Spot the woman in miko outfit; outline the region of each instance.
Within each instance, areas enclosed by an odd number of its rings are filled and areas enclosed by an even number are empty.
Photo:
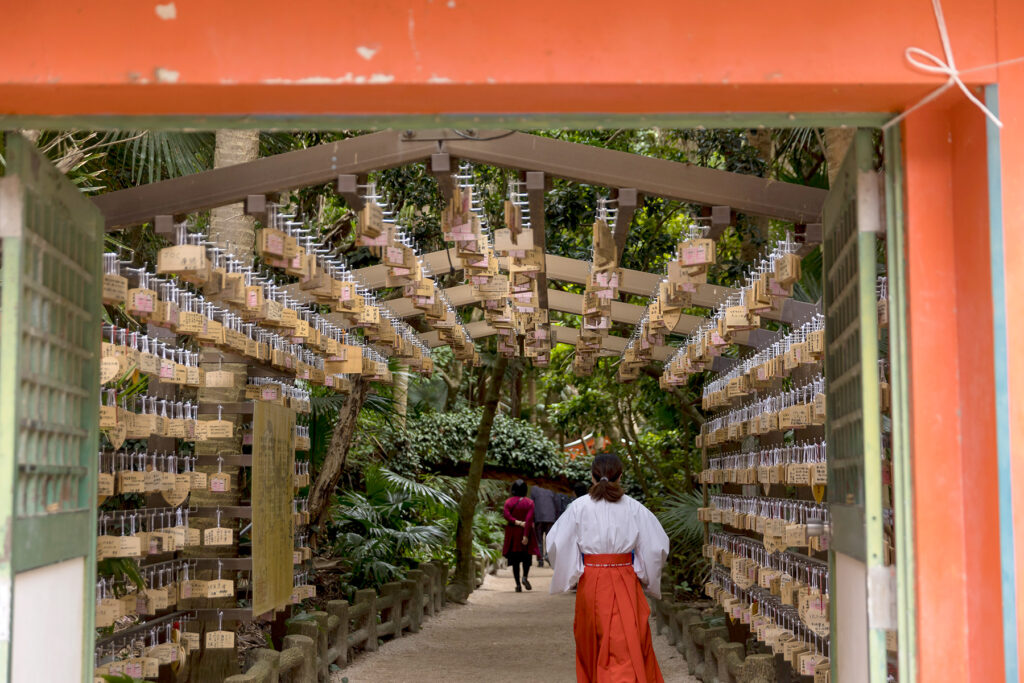
[[[528,591],[533,590],[528,578],[533,555],[540,556],[534,525],[534,502],[527,496],[527,484],[520,478],[512,484],[510,497],[505,501],[503,513],[507,523],[502,553],[512,568],[516,585],[515,592],[522,592],[523,586]]]
[[[614,453],[595,456],[592,466],[592,485],[588,495],[575,499],[549,531],[546,547],[553,574],[550,593],[567,592],[577,583],[574,629],[578,683],[664,683],[653,649],[649,620],[650,609],[643,592],[659,598],[662,567],[668,554],[669,540],[657,518],[639,502],[624,494],[620,481],[623,471],[622,461]]]

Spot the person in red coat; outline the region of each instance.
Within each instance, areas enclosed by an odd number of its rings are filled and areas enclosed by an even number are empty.
[[[528,579],[529,570],[532,565],[532,556],[540,554],[534,524],[534,502],[526,496],[527,484],[521,479],[515,481],[511,488],[511,496],[505,501],[503,513],[507,523],[502,553],[512,568],[516,584],[516,592],[521,592],[524,586],[529,591],[532,587]]]

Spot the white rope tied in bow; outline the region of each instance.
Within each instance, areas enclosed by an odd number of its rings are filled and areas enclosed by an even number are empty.
[[[1024,57],[1017,58],[962,70],[957,70],[942,10],[940,0],[931,0],[945,57],[945,61],[939,57],[920,48],[912,46],[906,49],[905,57],[912,66],[923,72],[947,76],[947,81],[937,89],[897,116],[885,123],[881,128],[886,129],[898,123],[914,111],[935,99],[951,87],[957,86],[971,102],[977,106],[996,126],[1002,128],[1003,124],[993,112],[973,94],[960,77],[963,74],[1024,61]]]

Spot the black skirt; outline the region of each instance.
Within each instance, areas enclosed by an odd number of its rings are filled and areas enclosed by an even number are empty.
[[[526,551],[511,551],[505,555],[505,557],[510,565],[517,562],[521,562],[525,566],[532,567],[532,554]]]

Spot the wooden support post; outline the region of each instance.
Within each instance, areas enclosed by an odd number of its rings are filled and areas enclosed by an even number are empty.
[[[699,611],[693,608],[684,610],[681,615],[680,635],[681,637],[681,650],[687,662],[688,674],[695,674],[697,664],[701,659],[699,650],[695,642],[692,629],[697,626],[703,624],[703,620]]]
[[[251,652],[249,658],[247,672],[230,676],[224,679],[224,683],[276,683],[279,679],[281,653],[267,648],[260,648]],[[183,667],[182,672],[187,671],[187,667]]]
[[[453,161],[450,155],[446,152],[440,152],[431,154],[429,165],[430,172],[435,178],[438,184],[439,194],[443,202],[447,203],[452,196],[455,183],[453,176]]]
[[[435,605],[435,612],[440,612],[444,607],[446,600],[446,595],[445,591],[448,581],[448,569],[447,565],[441,562],[435,562],[434,565],[438,570],[435,579],[435,584],[433,590]]]
[[[266,218],[268,207],[267,197],[262,194],[251,194],[246,197],[244,204],[244,208],[245,214],[254,217],[265,225],[267,221]]]
[[[328,613],[323,611],[313,611],[308,613],[313,621],[300,622],[305,628],[305,633],[316,643],[316,666],[320,680],[329,680],[329,665],[327,661],[327,654],[329,646],[328,631]]]
[[[421,570],[424,575],[425,597],[425,604],[426,616],[433,617],[436,613],[436,606],[435,599],[438,568],[433,563],[422,563]]]
[[[294,666],[292,674],[289,679],[293,683],[317,683],[318,679],[316,664],[316,645],[314,640],[308,636],[293,634],[285,637],[285,649],[282,653],[282,663],[281,668],[285,669],[286,664]],[[293,665],[297,653],[298,657],[297,667]]]
[[[545,173],[537,171],[526,171],[526,186],[530,211],[530,224],[533,232],[534,246],[546,252],[545,193]],[[537,277],[538,299],[541,308],[548,308],[548,292],[546,270],[546,263],[543,263]]]
[[[619,188],[617,192],[617,207],[618,211],[613,229],[613,234],[617,251],[617,260],[621,266],[622,256],[634,214],[640,203],[640,198],[635,188]]]
[[[419,570],[412,570],[407,573],[408,580],[407,582],[410,592],[410,609],[409,613],[410,633],[416,633],[420,631],[423,620],[424,613],[423,594],[423,581],[424,573]]]
[[[365,204],[365,201],[358,191],[358,187],[360,183],[360,177],[354,174],[346,174],[337,176],[336,183],[336,192],[344,198],[350,209],[356,212],[360,211]]]
[[[359,626],[357,630],[365,629],[366,638],[364,649],[369,652],[377,651],[378,632],[377,625],[377,609],[376,605],[377,595],[373,589],[364,589],[356,592],[355,604],[360,605],[365,605],[366,611],[363,615]]]
[[[381,588],[381,596],[390,599],[390,605],[385,610],[381,610],[381,621],[382,627],[386,622],[388,631],[394,638],[401,638],[402,601],[401,599],[402,585],[398,582],[390,582],[385,584]]]
[[[745,648],[744,643],[727,642],[721,639],[716,639],[713,644],[715,659],[717,663],[717,680],[721,683],[738,683],[738,676],[743,667]]]
[[[775,656],[769,653],[767,654],[753,654],[746,657],[743,663],[743,670],[740,681],[742,683],[758,681],[769,681],[775,679]]]
[[[155,216],[153,220],[154,231],[157,235],[165,238],[174,243],[175,232],[174,227],[174,216],[164,214]]]
[[[327,602],[327,611],[330,616],[338,620],[337,624],[329,635],[330,651],[334,656],[328,656],[327,665],[336,664],[340,667],[344,667],[347,663],[348,659],[349,609],[349,603],[344,600],[332,600]]]

